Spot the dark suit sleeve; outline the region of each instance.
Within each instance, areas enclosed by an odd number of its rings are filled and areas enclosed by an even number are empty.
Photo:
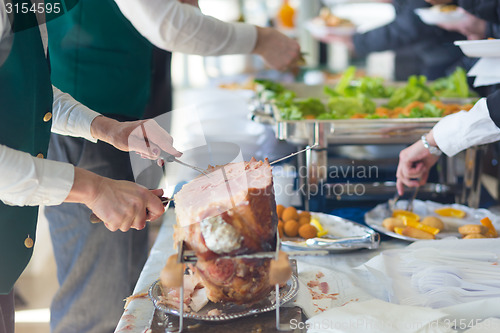
[[[500,23],[500,0],[458,0],[456,5],[458,5],[470,13],[480,18],[493,23]]]
[[[438,27],[425,24],[420,19],[414,12],[415,8],[427,7],[430,5],[423,0],[414,1],[401,1],[395,5],[398,10],[394,21],[384,26],[374,29],[362,34],[354,34],[353,41],[357,56],[365,56],[372,52],[377,52],[389,50],[395,50],[422,41],[431,39],[438,42],[450,42],[450,40],[464,38],[460,34],[448,32]]]
[[[490,114],[490,118],[494,121],[495,125],[500,128],[500,90],[498,90],[488,96],[487,99],[487,106]]]

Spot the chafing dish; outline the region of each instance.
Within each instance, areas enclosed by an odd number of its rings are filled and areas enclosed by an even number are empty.
[[[274,102],[263,94],[258,93],[249,105],[250,117],[253,121],[272,125],[276,134],[276,138],[301,147],[317,145],[317,147],[308,151],[305,158],[298,158],[298,168],[307,167],[307,172],[299,173],[299,185],[303,190],[306,209],[308,209],[308,201],[310,194],[318,191],[318,187],[326,185],[328,166],[328,147],[335,145],[390,145],[400,144],[409,145],[419,140],[422,135],[428,133],[441,118],[407,118],[371,119],[319,120],[315,119],[299,120],[288,120],[282,119],[279,108]],[[459,159],[455,158],[443,157],[440,162],[441,166],[440,184],[433,184],[427,187],[430,190],[437,188],[448,190],[455,195],[456,201],[474,207],[478,207],[480,190],[479,181],[479,176],[481,168],[481,157],[486,149],[479,147],[473,147],[465,153],[465,165],[466,171],[462,188],[458,189],[456,169],[455,165]],[[283,85],[288,89],[293,90],[298,98],[325,98],[323,91],[325,85],[307,85],[299,83]],[[453,98],[441,100],[445,103],[467,104],[472,103],[477,99],[471,98],[460,99]],[[389,192],[395,193],[395,185],[389,185]],[[375,102],[382,106],[387,100],[380,99]],[[379,189],[379,187],[368,184],[367,188]]]

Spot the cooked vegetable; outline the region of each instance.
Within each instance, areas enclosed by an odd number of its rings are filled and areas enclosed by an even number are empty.
[[[400,118],[424,118],[431,117],[429,118],[437,117],[441,117],[443,114],[443,110],[439,108],[435,105],[430,103],[426,103],[420,107],[418,106],[411,108],[409,115],[407,116],[403,114],[400,115]]]

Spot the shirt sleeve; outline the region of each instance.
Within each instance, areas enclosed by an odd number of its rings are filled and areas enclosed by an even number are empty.
[[[451,156],[455,155],[461,151],[473,146],[490,143],[500,140],[500,130],[491,118],[489,112],[486,98],[481,98],[470,111],[462,111],[445,117],[436,124],[433,129],[434,138],[438,146],[446,155]]]
[[[71,164],[48,160],[34,157],[27,153],[12,149],[4,145],[0,145],[0,173],[3,175],[0,178],[0,198],[5,204],[18,206],[55,205],[61,204],[67,197],[72,187],[74,179],[74,168]]]
[[[100,114],[88,108],[75,100],[68,94],[62,92],[53,86],[53,92],[54,96],[53,101],[53,119],[51,131],[58,134],[84,138],[92,142],[97,142],[97,140],[91,135],[90,128],[92,121]]]
[[[248,54],[252,52],[257,40],[257,30],[255,26],[243,23],[228,23],[203,14],[198,8],[187,4],[183,4],[175,0],[114,0],[124,15],[145,38],[158,47],[166,50],[206,56],[230,54]]]

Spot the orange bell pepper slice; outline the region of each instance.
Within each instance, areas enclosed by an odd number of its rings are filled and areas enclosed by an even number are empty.
[[[430,233],[434,235],[438,234],[440,231],[440,229],[425,225],[415,221],[411,219],[408,219],[404,217],[402,217],[406,226],[409,226],[426,232]]]
[[[484,226],[488,228],[487,236],[491,236],[494,238],[498,238],[498,234],[490,219],[487,217],[484,218],[479,221]]]

